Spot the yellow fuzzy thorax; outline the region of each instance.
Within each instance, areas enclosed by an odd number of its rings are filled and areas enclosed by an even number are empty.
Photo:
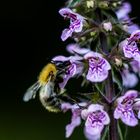
[[[55,77],[57,70],[55,64],[50,63],[46,65],[42,70],[39,75],[38,80],[41,85],[47,84],[50,79],[51,81],[51,77],[52,79],[54,75]]]

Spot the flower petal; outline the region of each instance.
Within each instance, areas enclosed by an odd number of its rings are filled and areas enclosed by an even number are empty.
[[[122,122],[123,122],[127,125],[132,126],[136,126],[138,123],[138,121],[134,115],[135,114],[131,111],[129,112],[128,112],[125,114],[121,116],[121,118]]]
[[[124,56],[128,58],[134,58],[135,60],[139,60],[140,58],[140,51],[138,49],[136,42],[132,41],[131,43],[127,42],[129,43],[125,45],[127,46],[123,46],[123,48]]]
[[[69,29],[64,29],[61,36],[62,41],[64,41],[68,39],[68,38],[72,36],[73,30]]]
[[[63,78],[63,82],[58,85],[62,88],[64,88],[70,78],[71,78],[75,75],[77,70],[76,65],[77,64],[72,64],[67,68],[66,73],[67,74],[64,74]]]
[[[131,34],[132,33],[136,30],[139,30],[140,29],[138,25],[134,24],[130,25],[127,27],[127,32]]]
[[[128,45],[128,40],[126,39],[122,41],[119,43],[119,47],[122,51],[124,47]]]
[[[102,120],[104,125],[108,125],[110,123],[110,119],[108,114],[106,113],[108,112],[102,111],[104,115],[104,116]]]
[[[114,111],[114,117],[115,119],[119,119],[121,116],[121,112],[117,107]]]
[[[59,10],[59,13],[61,16],[70,18],[70,13],[73,13],[71,9],[67,8],[63,8]]]
[[[81,32],[83,27],[83,21],[79,19],[76,20],[72,23],[71,23],[69,27],[70,29],[75,31],[76,32]]]
[[[85,128],[84,131],[84,133],[87,139],[90,140],[99,140],[101,136],[101,133],[96,133],[95,135],[90,133],[92,131],[97,131],[89,128]]]
[[[138,117],[140,120],[140,109],[138,112]]]
[[[64,113],[65,112],[72,108],[72,105],[69,103],[62,103],[61,105],[61,109]]]
[[[139,73],[140,71],[140,61],[133,60],[130,64],[131,64],[132,68],[135,73]]]
[[[85,109],[81,111],[81,115],[82,119],[86,120],[89,114],[88,110],[86,109]]]
[[[136,98],[134,101],[133,109],[134,108],[136,110],[140,110],[140,98]]]
[[[86,119],[84,133],[85,131],[85,137],[86,135],[87,139],[92,140],[99,140],[101,135],[101,133],[104,127],[104,125],[106,125],[110,123],[110,119],[107,113],[103,110],[105,108],[101,105],[97,104],[92,104],[87,108],[89,109],[83,110],[83,112],[81,114],[84,120],[85,119]]]
[[[82,16],[78,14],[73,12],[73,11],[68,8],[62,8],[59,12],[63,17],[70,18],[70,25],[68,29],[64,29],[61,36],[62,41],[64,41],[69,37],[71,37],[73,32],[81,32],[83,27],[84,17],[82,17]]]
[[[76,55],[74,56],[70,56],[70,62],[73,63],[82,63],[79,61],[83,60],[83,57]]]
[[[60,62],[58,61],[62,62],[69,61],[70,57],[60,56],[62,55],[58,56],[57,56],[52,59],[52,61],[56,62],[54,61],[58,62],[56,61]]]
[[[138,92],[135,90],[131,90],[127,91],[124,95],[124,96],[119,97],[117,100],[117,106],[114,112],[114,118],[118,119],[120,118],[124,124],[125,123],[127,125],[132,126],[136,126],[138,123],[138,121],[134,114],[133,109],[137,109],[133,106],[135,105],[135,101],[139,98],[135,98],[138,96]]]
[[[122,77],[123,81],[123,85],[126,87],[131,88],[135,86],[136,86],[137,82],[138,84],[138,79],[136,75],[134,73],[130,73],[127,69],[125,70],[123,70]]]
[[[91,51],[87,53],[84,57],[86,59],[88,59],[92,57],[97,57],[102,58],[102,55],[101,54],[96,52]]]
[[[140,30],[135,30],[131,35],[129,39],[131,41],[136,41],[140,39]]]
[[[92,82],[101,82],[107,78],[108,76],[108,70],[112,69],[111,68],[111,67],[107,60],[104,59],[101,54],[93,52],[89,52],[83,57],[86,59],[88,59],[89,63],[89,69],[86,77],[87,79],[88,80]]]
[[[100,135],[101,131],[103,130],[104,126],[102,123],[97,122],[96,124],[96,121],[94,125],[92,124],[92,120],[91,120],[89,115],[85,124],[85,129],[88,134],[93,135]]]
[[[81,119],[77,114],[76,112],[73,112],[72,119],[71,118],[71,123],[66,126],[66,138],[70,137],[73,132],[75,128],[76,127],[80,125],[81,123]]]
[[[116,12],[118,19],[121,19],[126,17],[131,11],[132,10],[131,7],[130,3],[126,2],[124,3],[123,4],[121,8],[120,6],[120,9]]]
[[[138,96],[138,91],[134,90],[128,90],[123,97],[125,100],[125,98],[129,98],[133,100]]]
[[[55,57],[51,60],[57,63],[58,61],[58,65],[60,63],[61,65],[61,62],[67,62],[68,60],[69,64],[67,67],[66,65],[65,72],[62,74],[63,82],[59,83],[59,86],[62,88],[64,88],[67,83],[69,79],[77,75],[80,75],[82,73],[83,69],[83,63],[79,61],[83,60],[83,58],[79,56],[72,56],[68,57],[62,56],[57,56]]]
[[[94,72],[94,74],[90,68],[89,69],[87,76],[86,75],[87,80],[91,81],[92,82],[101,82],[105,80],[108,76],[108,71],[103,71],[103,70],[100,72]]]
[[[126,104],[127,106],[127,102],[129,106],[129,103],[131,106],[132,104],[133,103],[130,104],[130,100],[131,101],[133,102],[133,101],[138,95],[138,91],[134,90],[129,90],[123,95],[125,96],[122,96],[117,99],[117,103],[122,105]]]
[[[109,70],[111,69],[111,67],[109,63],[106,59],[104,59],[100,53],[89,51],[91,52],[89,52],[83,57],[86,59],[90,60],[90,58],[94,58],[100,60],[99,63],[101,63],[102,62],[104,69]]]
[[[81,47],[77,44],[69,44],[66,49],[67,49],[68,52],[72,54],[79,54],[83,55],[89,52],[90,50],[86,48],[79,48]]]
[[[101,105],[97,104],[91,104],[88,108],[88,113],[90,113],[95,112],[99,110],[101,111],[105,108]]]
[[[115,109],[114,113],[114,117],[115,119],[119,119],[119,117],[122,121],[124,123],[129,126],[136,126],[138,124],[138,120],[136,118],[132,109],[133,108],[126,108],[123,106],[119,106]]]

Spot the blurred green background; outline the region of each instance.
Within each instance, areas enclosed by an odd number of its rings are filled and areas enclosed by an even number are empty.
[[[22,102],[22,98],[27,88],[34,83],[39,72],[46,63],[55,55],[66,54],[65,47],[71,40],[64,42],[60,41],[60,35],[66,23],[63,19],[58,13],[59,9],[64,6],[64,0],[52,0],[48,1],[42,0],[38,1],[27,0],[21,1],[0,1],[0,45],[1,49],[0,53],[1,67],[1,75],[0,79],[1,83],[0,98],[0,140],[61,140],[65,139],[65,125],[70,122],[70,112],[65,114],[61,113],[55,114],[47,112],[42,106],[38,99],[36,99],[30,102],[26,103]],[[138,125],[137,127],[129,129],[128,140],[140,140],[140,128]],[[76,128],[73,134],[69,139],[72,140],[85,140],[82,129],[84,125],[83,123],[82,127]],[[133,5],[133,11],[132,15],[138,17],[136,22],[140,21],[139,9],[140,8],[136,6],[139,5],[139,1],[130,1]]]

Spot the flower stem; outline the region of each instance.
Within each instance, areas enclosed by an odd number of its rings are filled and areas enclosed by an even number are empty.
[[[110,70],[108,77],[106,81],[105,90],[107,98],[108,98],[109,104],[108,103],[109,109],[109,113],[108,111],[110,118],[111,122],[110,120],[109,133],[109,140],[117,140],[118,133],[117,128],[117,120],[114,119],[113,112],[114,112],[113,109],[113,102],[114,104],[113,99],[115,95],[115,90],[113,84],[112,74]]]
[[[117,128],[117,120],[114,119],[113,112],[114,112],[113,109],[113,102],[114,104],[113,99],[115,94],[115,90],[113,85],[112,74],[110,70],[108,77],[106,81],[105,89],[106,95],[109,101],[108,106],[109,106],[109,110],[108,113],[110,117],[111,122],[110,120],[109,133],[109,140],[117,140],[118,133]]]
[[[109,73],[108,77],[105,82],[106,83],[105,86],[105,93],[108,100],[108,105],[109,111],[108,111],[110,118],[111,122],[110,120],[109,133],[109,139],[107,140],[117,140],[118,133],[117,128],[117,122],[114,118],[113,113],[113,100],[115,95],[115,91],[113,83],[112,74],[110,70]],[[103,33],[101,33],[100,38],[101,48],[103,52],[107,54],[109,53],[108,50],[107,38],[105,34]]]
[[[110,120],[109,133],[109,139],[107,140],[118,140],[118,135],[117,124],[117,120],[114,119],[113,112],[112,107],[111,109],[112,104],[110,104],[110,108],[109,113],[110,118],[111,122]]]

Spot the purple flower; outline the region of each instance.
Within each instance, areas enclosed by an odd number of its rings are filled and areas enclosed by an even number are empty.
[[[130,24],[132,25],[127,25],[126,30],[127,32],[131,34],[132,33],[136,30],[139,30],[140,29],[138,25],[133,23]]]
[[[81,32],[83,27],[84,17],[82,17],[82,16],[78,14],[73,12],[71,9],[67,8],[63,8],[59,10],[60,15],[64,17],[65,18],[69,18],[70,20],[70,24],[69,28],[63,30],[61,37],[62,41],[64,41],[69,37],[71,37],[73,32]]]
[[[121,72],[123,82],[123,86],[130,88],[134,87],[134,85],[135,87],[138,82],[138,79],[136,75],[134,73],[130,73],[129,68],[128,70],[128,66],[125,66],[125,67],[122,72],[122,74]],[[130,81],[131,81],[131,82],[130,83]]]
[[[134,72],[140,74],[140,61],[138,61],[134,60],[130,63],[132,68]]]
[[[123,5],[118,9],[120,10],[116,11],[116,16],[117,14],[118,19],[126,19],[128,15],[131,11],[132,10],[131,7],[130,3],[127,2],[123,3]]]
[[[140,30],[136,30],[134,31],[133,31],[129,39],[129,41],[138,41],[140,38]]]
[[[90,49],[86,48],[82,48],[77,44],[69,44],[66,49],[67,49],[68,52],[72,54],[76,54],[75,55],[77,54],[84,55],[90,51]]]
[[[133,106],[134,110],[138,111],[138,119],[140,119],[140,98],[136,98],[135,101],[134,105]]]
[[[86,109],[82,110],[81,115],[84,120],[86,120],[85,125],[85,136],[86,136],[88,140],[96,140],[100,139],[102,130],[103,130],[104,126],[104,125],[108,125],[110,123],[110,119],[108,115],[104,110],[104,107],[98,104],[92,104],[87,108],[89,109]]]
[[[73,132],[75,128],[76,127],[80,125],[81,123],[81,111],[80,107],[79,106],[81,106],[83,107],[86,106],[86,103],[81,103],[80,102],[78,107],[78,105],[76,104],[72,105],[68,103],[63,103],[61,106],[62,111],[66,112],[66,111],[70,109],[72,112],[72,114],[71,123],[66,126],[66,138],[70,137]]]
[[[58,85],[62,88],[64,88],[70,78],[77,76],[75,75],[79,75],[81,74],[83,69],[83,65],[82,62],[79,61],[83,59],[84,58],[77,56],[72,56],[68,57],[62,56],[57,56],[52,59],[52,60],[57,63],[58,62],[63,62],[61,63],[66,62],[68,61],[69,63],[68,67],[67,65],[65,69],[64,68],[64,73],[62,79],[63,77],[63,82]]]
[[[86,77],[87,79],[88,80],[92,82],[101,82],[105,80],[108,76],[108,72],[111,68],[111,67],[107,60],[103,58],[101,54],[94,52],[89,52],[83,57],[88,60],[89,66],[88,72]]]
[[[123,3],[123,5],[118,9],[120,10],[116,11],[116,14],[119,20],[123,22],[127,22],[126,23],[123,27],[126,32],[131,33],[134,31],[139,29],[139,26],[133,23],[129,17],[129,15],[128,15],[132,10],[130,3],[127,2]]]
[[[140,61],[140,52],[137,46],[136,41],[140,39],[140,30],[136,30],[138,31],[133,32],[130,37],[131,38],[128,38],[123,41],[122,41],[119,45],[122,50],[123,48],[124,56],[128,58],[133,58],[135,60]]]
[[[122,96],[117,99],[117,106],[114,112],[114,117],[115,119],[119,119],[120,118],[124,124],[125,123],[127,125],[132,126],[136,126],[138,123],[138,121],[136,117],[135,116],[133,109],[134,102],[137,96],[138,96],[138,92],[134,90],[130,90],[126,92],[125,95]]]

